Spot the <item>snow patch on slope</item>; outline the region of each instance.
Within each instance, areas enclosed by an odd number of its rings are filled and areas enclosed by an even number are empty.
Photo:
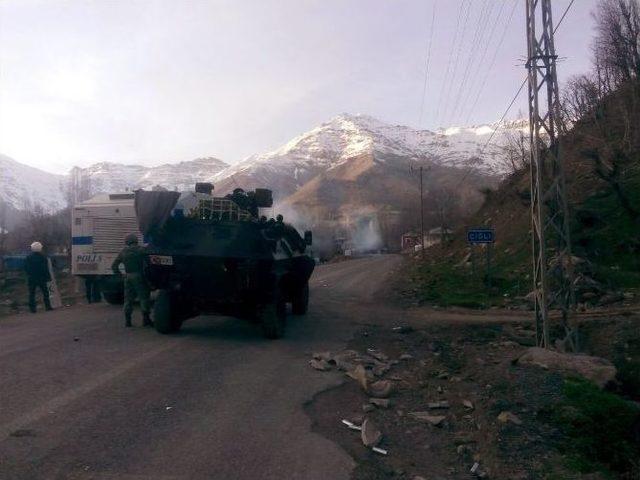
[[[250,179],[253,184],[267,185],[276,175],[287,177],[292,190],[297,189],[320,172],[327,171],[363,154],[371,154],[378,161],[384,161],[394,155],[419,160],[429,160],[441,165],[460,168],[475,168],[483,173],[498,175],[504,173],[500,159],[508,132],[522,128],[522,122],[502,124],[487,146],[487,141],[497,128],[497,124],[468,127],[452,127],[434,132],[429,130],[419,130],[401,125],[392,125],[366,115],[341,114],[327,122],[295,138],[273,151],[251,156],[214,176],[214,182],[224,182],[237,177],[243,180]]]
[[[155,167],[148,167],[107,162],[98,163],[83,169],[73,169],[84,179],[88,179],[88,185],[90,194],[131,191],[138,189],[150,189],[156,186],[160,186],[168,189],[187,190],[192,190],[197,182],[210,180],[214,175],[228,167],[227,163],[212,157],[171,164],[165,164]]]
[[[7,156],[0,154],[0,201],[5,202],[18,210],[29,210],[35,208],[38,204],[45,212],[52,212],[65,207],[65,193],[66,176],[53,174],[20,163]]]

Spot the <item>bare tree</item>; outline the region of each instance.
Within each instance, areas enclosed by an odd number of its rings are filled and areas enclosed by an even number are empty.
[[[640,137],[637,126],[640,116],[640,0],[600,0],[593,15],[596,25],[596,35],[592,45],[594,70],[591,74],[574,76],[567,82],[562,94],[562,119],[565,132],[579,122],[589,122],[587,147],[582,152],[583,158],[590,161],[594,174],[609,186],[616,196],[623,211],[635,222],[640,222],[640,210],[633,203],[628,189],[632,188],[631,177],[637,175],[639,170],[638,153]]]
[[[71,233],[70,222],[70,212],[68,208],[51,214],[46,211],[41,206],[37,205],[29,211],[25,213],[23,220],[14,228],[10,231],[6,237],[6,246],[8,250],[24,251],[34,241],[40,241],[44,245],[53,253],[53,248],[65,249],[69,250]]]
[[[640,8],[638,0],[601,0],[593,14],[596,24],[597,33],[592,46],[594,57],[594,62],[597,67],[598,75],[606,77],[606,83],[617,86],[632,79],[640,77]]]
[[[86,174],[82,168],[78,167],[73,167],[69,175],[66,194],[67,204],[68,206],[72,206],[78,203],[86,200],[91,197],[92,189],[91,178]]]
[[[508,132],[505,134],[506,142],[503,148],[504,153],[502,157],[502,164],[510,174],[514,174],[528,168],[529,164],[529,139],[523,131],[518,131],[514,132]]]
[[[441,229],[442,241],[444,242],[448,236],[447,232],[449,231],[459,218],[460,214],[460,198],[457,192],[452,188],[445,186],[440,186],[429,191],[425,199],[425,205],[429,205],[431,217],[430,223],[438,225]]]
[[[624,186],[624,180],[633,166],[625,151],[619,148],[613,148],[615,149],[604,154],[598,149],[590,149],[583,152],[583,155],[593,161],[595,174],[609,185],[615,194],[622,208],[632,221],[640,224],[640,211],[633,204]]]
[[[562,92],[561,104],[561,108],[563,129],[565,132],[581,119],[589,117],[593,118],[604,95],[604,88],[600,83],[597,75],[594,77],[590,75],[583,74],[573,76],[569,79]]]

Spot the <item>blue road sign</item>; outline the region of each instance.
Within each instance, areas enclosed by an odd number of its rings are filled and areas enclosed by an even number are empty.
[[[473,228],[467,230],[467,237],[468,243],[473,244],[489,244],[495,242],[495,231],[490,228]]]

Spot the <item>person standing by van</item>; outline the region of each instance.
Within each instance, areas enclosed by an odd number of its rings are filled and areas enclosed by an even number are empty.
[[[36,289],[40,289],[42,293],[45,310],[49,311],[52,310],[49,294],[48,284],[51,280],[48,265],[47,257],[42,253],[43,245],[38,241],[32,243],[30,247],[31,253],[26,257],[24,267],[27,276],[28,290],[28,298],[29,308],[32,313],[36,313]]]
[[[143,274],[143,269],[144,249],[138,243],[138,237],[134,234],[129,234],[125,239],[125,246],[114,261],[112,265],[112,269],[116,275],[120,273],[119,266],[123,263],[125,270],[124,288],[125,298],[124,306],[125,324],[126,327],[131,327],[132,323],[131,319],[135,301],[137,296],[143,315],[143,326],[150,326],[153,324],[150,317],[150,300],[149,288]]]

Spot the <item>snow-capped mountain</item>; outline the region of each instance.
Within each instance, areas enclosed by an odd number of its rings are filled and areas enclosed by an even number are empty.
[[[224,161],[211,157],[152,167],[105,162],[97,163],[85,168],[74,167],[68,175],[56,175],[20,163],[4,155],[0,155],[0,202],[4,202],[16,210],[28,210],[38,205],[46,211],[52,212],[64,208],[68,203],[68,198],[74,198],[73,191],[79,192],[83,199],[98,193],[132,191],[139,188],[150,189],[156,186],[181,190],[192,189],[196,182],[208,179],[229,166]]]
[[[391,161],[396,158],[430,161],[438,165],[461,168],[473,168],[484,174],[497,175],[504,173],[500,158],[507,136],[526,127],[526,122],[514,122],[501,126],[487,145],[489,139],[496,128],[497,124],[468,127],[453,127],[435,132],[428,130],[418,130],[405,126],[388,124],[369,116],[343,114],[299,136],[272,152],[254,155],[218,173],[212,180],[224,191],[236,185],[251,188],[272,185],[281,197],[290,195],[318,174],[336,168],[352,159],[365,154],[370,154],[378,161]]]
[[[426,161],[442,167],[471,168],[484,175],[498,175],[503,173],[500,163],[500,155],[507,136],[527,128],[526,120],[501,125],[489,144],[485,147],[497,124],[468,127],[456,127],[435,131],[414,129],[406,126],[389,124],[365,115],[342,114],[315,128],[298,136],[274,151],[253,155],[232,166],[212,157],[153,167],[106,162],[98,163],[85,168],[75,168],[67,175],[55,175],[19,163],[8,157],[0,155],[0,200],[19,210],[25,210],[38,204],[51,211],[63,208],[71,196],[69,190],[82,191],[82,197],[102,192],[117,192],[157,186],[180,190],[191,189],[197,181],[213,181],[218,192],[224,193],[238,186],[243,188],[268,187],[281,199],[292,195],[317,176],[339,170],[341,176],[348,175],[349,165],[356,169],[359,164],[352,160],[367,156],[376,162],[405,167],[406,161]]]
[[[132,191],[136,189],[150,189],[156,186],[160,186],[168,189],[185,190],[193,189],[196,182],[205,181],[230,166],[224,162],[214,157],[208,157],[172,164],[165,164],[154,167],[148,167],[137,165],[129,165],[107,162],[97,163],[85,168],[73,168],[70,174],[70,181],[75,181],[78,186],[92,194],[100,193]]]
[[[16,210],[28,210],[38,205],[42,206],[46,211],[55,211],[63,208],[66,204],[65,200],[66,176],[53,174],[22,164],[7,156],[0,154],[0,202],[4,202]]]

